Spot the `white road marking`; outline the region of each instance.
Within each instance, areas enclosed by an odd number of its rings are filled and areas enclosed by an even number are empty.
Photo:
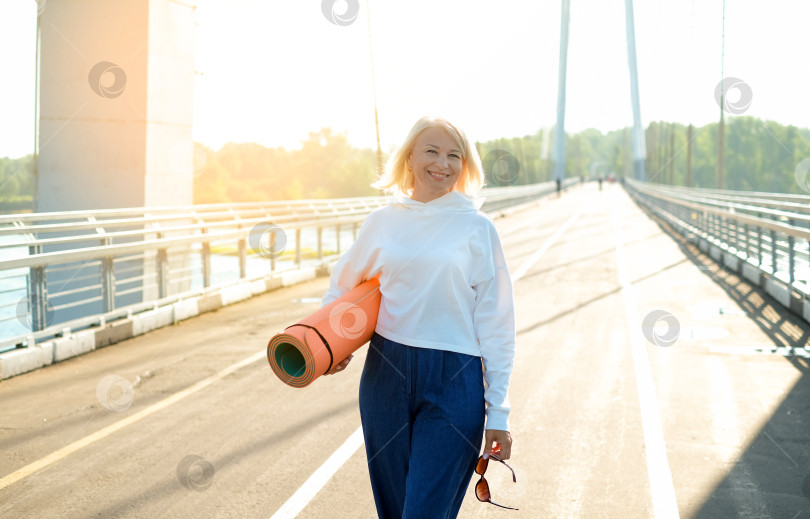
[[[663,435],[655,388],[646,347],[643,337],[641,320],[638,315],[636,298],[630,280],[622,243],[621,228],[616,205],[613,204],[613,215],[618,273],[623,298],[640,405],[647,466],[654,515],[656,519],[678,519],[679,515],[675,493]]]
[[[558,229],[552,236],[547,239],[545,243],[512,274],[512,283],[514,284],[525,275],[528,270],[536,263],[559,238],[581,215],[589,204],[585,204]]]
[[[132,415],[118,421],[98,431],[72,443],[50,454],[15,471],[0,479],[0,490],[64,458],[77,451],[122,429],[199,391],[234,372],[258,360],[266,357],[266,350],[263,349],[250,357],[238,362],[219,372],[206,378],[190,387],[160,401]]]
[[[338,449],[316,470],[270,519],[293,519],[300,513],[337,471],[364,443],[361,427],[358,427]]]

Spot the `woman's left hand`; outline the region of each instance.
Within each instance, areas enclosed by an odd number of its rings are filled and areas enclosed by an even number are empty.
[[[511,455],[512,438],[509,431],[489,429],[485,431],[485,439],[484,454],[494,454],[504,460],[508,460]]]

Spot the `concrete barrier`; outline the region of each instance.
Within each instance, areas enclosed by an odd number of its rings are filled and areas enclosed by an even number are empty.
[[[75,333],[66,332],[64,336],[53,341],[53,362],[58,362],[76,356],[95,350],[95,346],[96,342],[95,338],[96,330],[85,330]]]
[[[766,280],[765,288],[766,292],[772,296],[784,306],[790,309],[790,290],[780,282],[773,279],[772,277]]]
[[[740,259],[736,255],[729,252],[723,252],[723,264],[728,268],[735,271],[735,272],[739,272],[740,268]]]
[[[250,298],[253,294],[253,283],[242,283],[242,284],[226,287],[223,288],[220,292],[222,306],[228,305]]]
[[[205,295],[197,299],[198,314],[205,313],[219,309],[223,306],[222,297],[220,293],[213,293],[211,294]]]
[[[174,317],[174,323],[193,317],[199,314],[197,298],[178,301],[172,305]]]
[[[168,306],[159,308],[139,314],[133,315],[132,320],[133,324],[132,329],[133,336],[141,335],[161,327],[169,325],[174,323],[174,306]]]
[[[5,379],[92,351],[154,330],[249,298],[264,293],[314,279],[319,276],[328,276],[331,272],[332,263],[311,267],[305,267],[298,270],[276,273],[264,278],[240,281],[232,285],[213,289],[207,293],[191,297],[107,323],[101,318],[101,325],[73,333],[68,328],[63,332],[63,336],[50,341],[0,354],[0,380]],[[34,342],[32,337],[29,344]]]
[[[39,344],[32,347],[19,349],[8,352],[0,356],[0,379],[5,379],[52,364],[54,359],[54,346],[52,341],[47,343]]]
[[[744,278],[758,286],[762,286],[761,273],[759,268],[747,262],[744,262],[742,268],[742,274]]]
[[[133,322],[131,317],[123,320],[110,323],[95,331],[95,348],[98,349],[124,340],[133,337]]]
[[[265,280],[258,280],[249,284],[250,288],[250,292],[252,296],[258,295],[266,291],[270,290]]]

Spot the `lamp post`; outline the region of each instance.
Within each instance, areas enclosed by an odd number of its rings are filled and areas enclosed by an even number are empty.
[[[377,147],[376,154],[376,173],[379,177],[383,171],[383,164],[380,140],[379,123],[376,90],[376,83],[374,67],[374,62],[372,46],[372,37],[369,2],[366,0],[366,7],[368,26],[369,49],[371,70],[374,107],[374,111],[376,138]]]

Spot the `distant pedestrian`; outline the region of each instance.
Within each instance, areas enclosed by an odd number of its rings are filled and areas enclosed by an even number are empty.
[[[512,441],[506,421],[510,410],[507,394],[515,347],[515,317],[511,280],[497,231],[491,219],[478,209],[483,201],[474,197],[485,181],[477,150],[460,129],[444,119],[426,117],[418,120],[374,187],[394,191],[393,203],[371,213],[365,220],[353,245],[334,267],[323,303],[328,304],[361,282],[379,275],[382,298],[375,332],[371,341],[360,381],[359,405],[371,484],[378,515],[382,518],[456,518],[478,461],[479,447],[485,435],[484,454],[509,459]],[[332,368],[330,374],[344,370],[349,359]]]

